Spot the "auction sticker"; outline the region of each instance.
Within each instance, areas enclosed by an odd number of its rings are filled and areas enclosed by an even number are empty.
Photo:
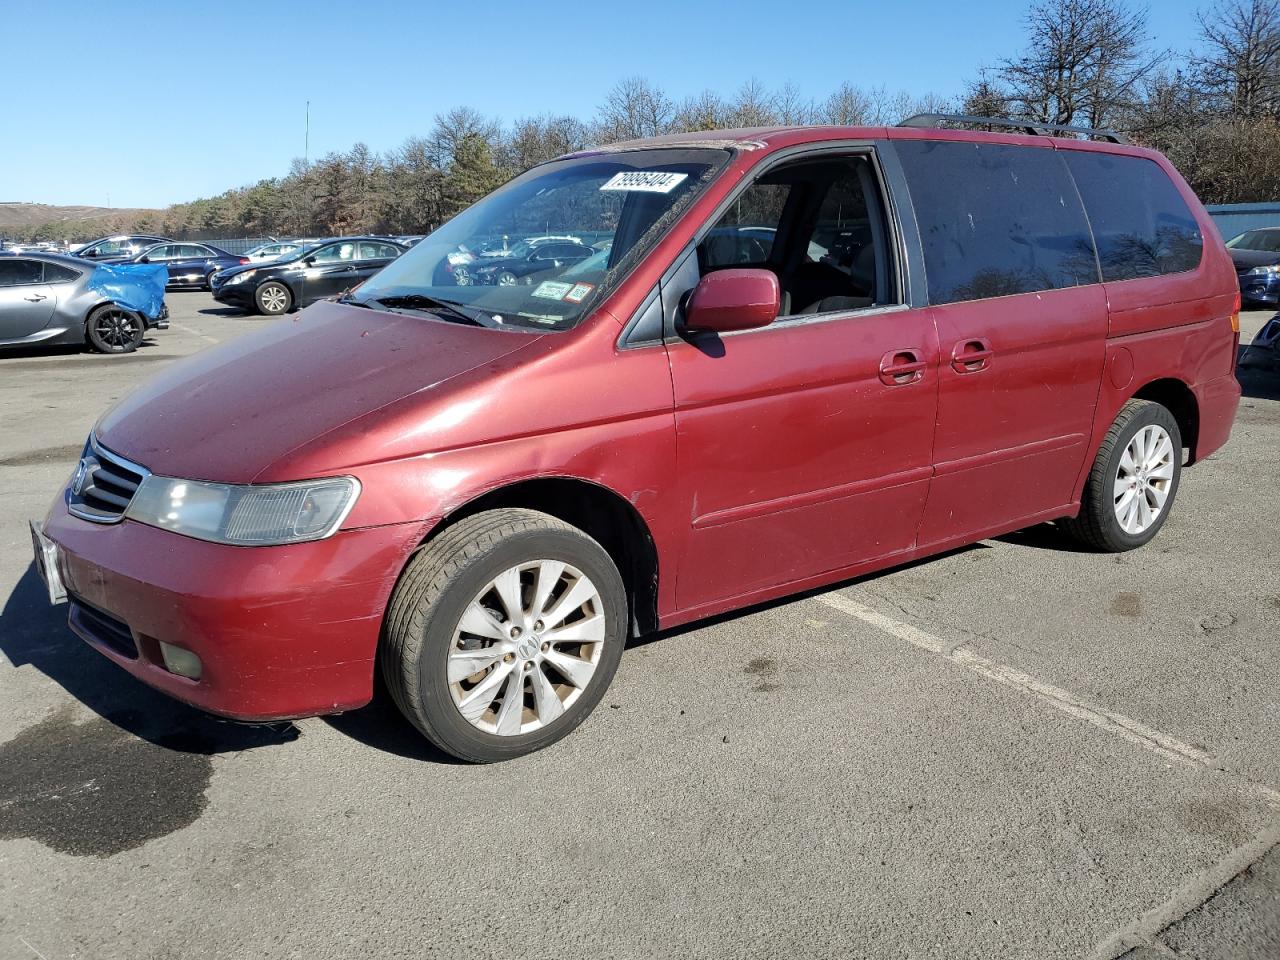
[[[616,191],[668,193],[688,177],[687,173],[656,171],[625,171],[616,174],[600,187],[600,191]]]
[[[567,302],[576,304],[580,303],[586,299],[594,288],[594,285],[589,283],[578,283],[573,285],[571,289],[563,295],[563,300]]]
[[[540,298],[559,301],[564,299],[575,287],[574,283],[554,281],[543,281],[538,287],[534,289],[531,295]]]

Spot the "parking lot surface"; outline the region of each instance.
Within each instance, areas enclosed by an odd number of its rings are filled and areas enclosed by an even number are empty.
[[[603,707],[566,741],[542,753],[493,767],[459,765],[434,752],[382,701],[349,715],[259,728],[223,723],[171,702],[133,680],[69,634],[63,608],[50,608],[32,566],[26,518],[40,517],[71,471],[89,429],[107,405],[168,362],[276,321],[238,316],[198,293],[169,295],[174,324],[127,358],[68,352],[0,354],[0,959],[604,957],[1272,958],[1280,956],[1280,538],[1280,370],[1251,370],[1231,443],[1186,473],[1171,520],[1148,548],[1121,556],[1082,552],[1045,525],[910,566],[631,644]],[[1267,315],[1248,314],[1245,335],[1257,332]]]

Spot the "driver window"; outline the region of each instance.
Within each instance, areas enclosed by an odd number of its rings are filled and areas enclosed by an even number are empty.
[[[813,158],[783,165],[768,171],[745,189],[697,247],[700,273],[735,267],[765,268],[777,274],[781,293],[780,317],[845,312],[897,302],[888,266],[887,228],[875,173],[867,156]]]

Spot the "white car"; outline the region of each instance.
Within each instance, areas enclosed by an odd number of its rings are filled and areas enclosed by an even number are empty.
[[[248,251],[243,255],[253,262],[262,262],[274,260],[297,251],[306,245],[306,241],[297,241],[272,242],[259,245]]]

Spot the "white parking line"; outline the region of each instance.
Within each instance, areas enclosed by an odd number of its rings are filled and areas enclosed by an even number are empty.
[[[171,326],[194,336],[211,344],[216,344],[220,342],[218,339],[203,334],[191,327],[176,321],[171,321]]]
[[[951,645],[942,639],[878,611],[840,593],[830,593],[814,598],[820,602],[984,678],[1029,694],[1058,711],[1093,725],[1157,755],[1182,763],[1197,765],[1210,770],[1231,773],[1213,755],[1123,715],[1084,701],[1063,689],[1044,682],[1010,667],[964,649],[948,649]],[[1249,787],[1262,792],[1270,803],[1280,806],[1280,791],[1241,777]]]

